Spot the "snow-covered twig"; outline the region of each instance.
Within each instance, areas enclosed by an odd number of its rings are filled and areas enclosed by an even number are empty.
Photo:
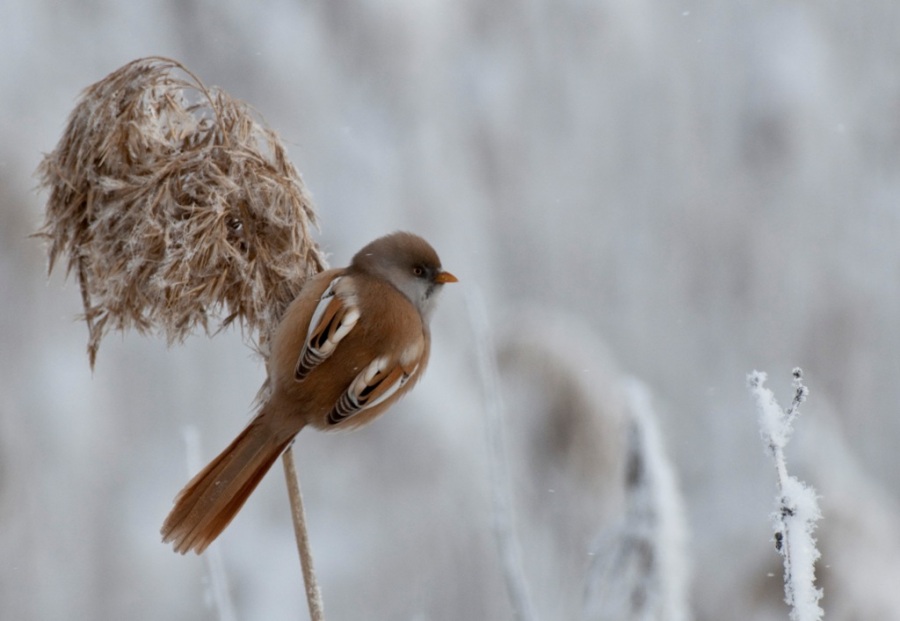
[[[793,372],[794,395],[789,409],[782,410],[771,391],[764,387],[767,373],[755,371],[748,376],[748,386],[757,403],[761,434],[767,450],[774,459],[777,474],[778,496],[778,508],[774,515],[776,548],[784,558],[785,601],[791,608],[790,621],[819,621],[824,613],[819,603],[823,591],[815,587],[815,562],[820,556],[813,534],[821,514],[814,489],[787,473],[784,450],[793,430],[793,423],[798,415],[800,406],[808,396],[808,388],[802,384],[802,371],[796,367]]]
[[[495,348],[488,325],[487,315],[482,298],[471,286],[466,297],[469,314],[475,337],[479,374],[482,379],[486,405],[485,423],[489,454],[490,481],[493,511],[493,528],[508,595],[518,620],[532,621],[536,618],[527,587],[520,549],[515,532],[511,493],[512,487],[503,428],[503,402],[499,385]]]

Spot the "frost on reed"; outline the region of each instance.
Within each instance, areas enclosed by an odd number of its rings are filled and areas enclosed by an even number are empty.
[[[686,621],[692,617],[688,602],[689,571],[684,508],[674,465],[668,457],[652,395],[641,382],[622,376],[609,352],[584,319],[554,309],[519,312],[489,329],[483,305],[470,286],[467,291],[484,389],[491,494],[499,559],[516,619],[581,619],[585,621]],[[492,340],[498,335],[499,348],[494,353]]]
[[[56,148],[44,158],[38,169],[40,186],[50,191],[44,223],[37,235],[48,240],[49,270],[63,257],[68,274],[74,271],[79,282],[89,334],[88,353],[92,368],[101,339],[111,329],[162,332],[170,343],[183,341],[198,325],[209,333],[238,321],[247,337],[265,357],[269,333],[306,278],[324,269],[324,257],[310,236],[316,217],[302,181],[275,133],[262,124],[247,105],[214,88],[208,88],[178,62],[153,56],[133,61],[86,89],[78,103]]]
[[[594,621],[685,621],[692,618],[687,597],[689,566],[687,558],[685,512],[674,466],[668,456],[660,433],[651,393],[647,387],[635,379],[625,380],[628,405],[626,428],[625,507],[619,523],[603,532],[594,547],[592,563],[587,577],[584,601],[584,619]]]
[[[794,396],[790,408],[782,410],[771,391],[763,386],[767,377],[765,373],[755,371],[748,376],[748,384],[752,394],[756,400],[762,437],[767,450],[774,460],[777,474],[778,495],[778,508],[774,515],[776,548],[784,558],[785,601],[791,608],[790,621],[819,621],[824,613],[819,603],[823,591],[815,587],[815,562],[820,556],[813,534],[821,515],[815,490],[787,473],[784,449],[793,430],[792,425],[799,413],[799,408],[808,395],[808,388],[802,384],[802,371],[796,367],[793,372]]]

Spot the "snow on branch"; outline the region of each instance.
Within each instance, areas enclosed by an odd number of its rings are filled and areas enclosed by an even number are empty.
[[[802,371],[796,367],[793,371],[794,395],[790,407],[783,411],[771,391],[763,385],[767,378],[766,373],[755,371],[748,375],[748,385],[757,405],[761,435],[767,450],[774,460],[777,474],[778,506],[773,516],[776,548],[784,558],[785,601],[791,608],[790,621],[819,621],[824,613],[819,603],[823,591],[815,587],[815,562],[820,556],[813,533],[821,516],[815,489],[787,473],[784,450],[793,430],[793,424],[799,413],[799,407],[808,397],[808,389],[802,382]]]

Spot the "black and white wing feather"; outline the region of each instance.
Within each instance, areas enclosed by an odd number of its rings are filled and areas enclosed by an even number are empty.
[[[313,369],[333,354],[340,341],[356,326],[360,316],[359,308],[346,296],[338,295],[337,290],[342,277],[337,277],[329,285],[322,295],[312,317],[304,344],[295,369],[295,381],[303,381]]]
[[[363,371],[359,373],[349,387],[341,396],[328,416],[328,423],[333,426],[369,408],[375,407],[390,398],[399,390],[414,376],[418,369],[418,365],[411,368],[406,368],[398,362],[392,363],[385,357],[380,357],[372,361]]]

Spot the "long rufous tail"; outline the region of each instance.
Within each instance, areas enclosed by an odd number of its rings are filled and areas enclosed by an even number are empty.
[[[273,464],[293,439],[293,434],[286,438],[276,436],[268,426],[257,416],[238,436],[231,444],[189,482],[175,499],[175,505],[164,522],[161,531],[164,543],[173,542],[175,551],[184,554],[191,549],[200,555],[228,525]]]

